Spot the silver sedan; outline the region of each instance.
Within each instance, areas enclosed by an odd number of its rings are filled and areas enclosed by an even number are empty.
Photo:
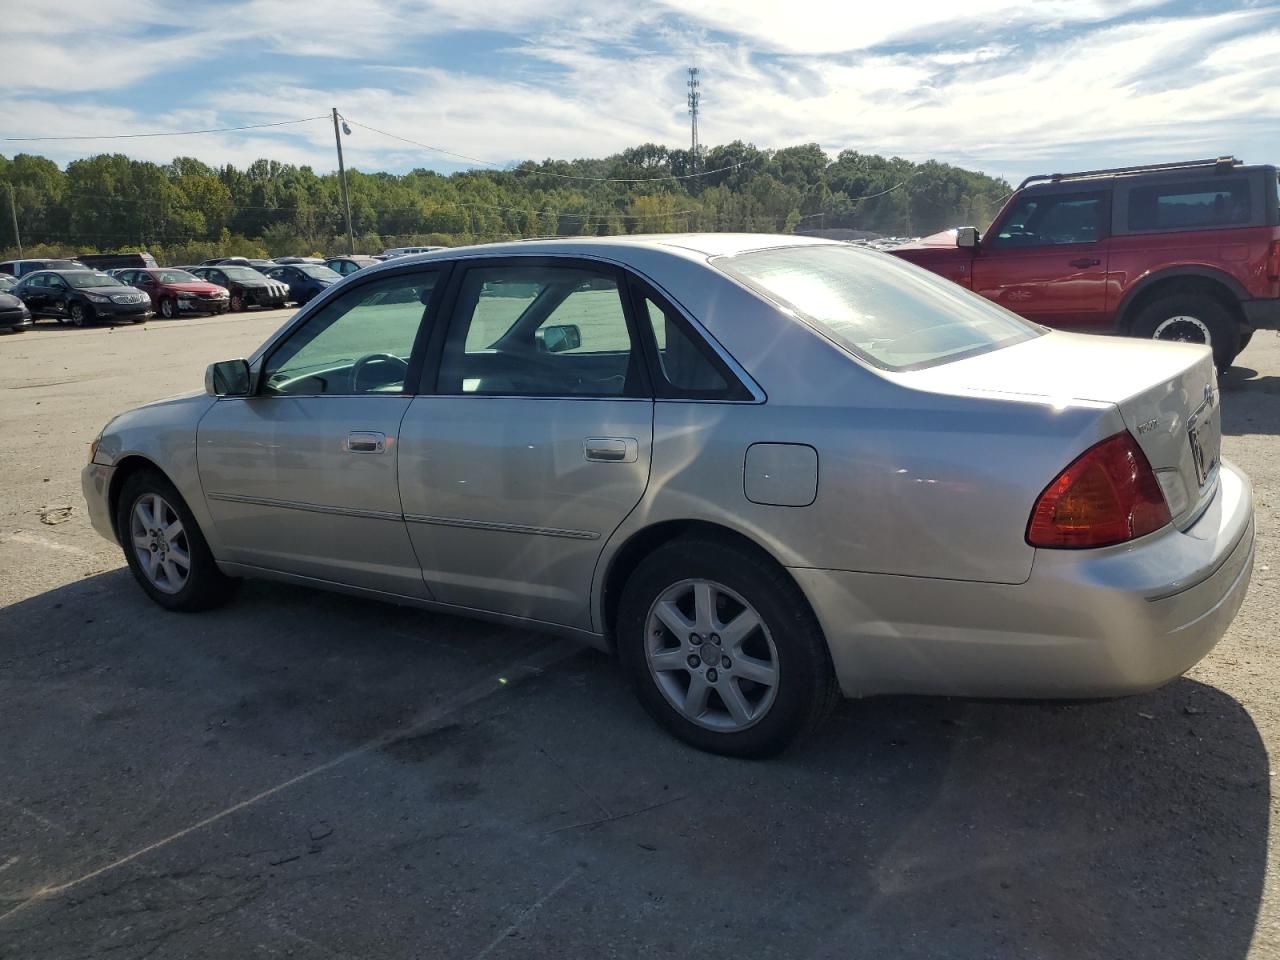
[[[644,707],[671,733],[702,749],[741,756],[773,753],[822,720],[839,697],[897,693],[1053,698],[1103,697],[1149,690],[1185,672],[1216,644],[1242,603],[1253,563],[1254,525],[1249,479],[1220,457],[1219,397],[1211,355],[1204,347],[1050,332],[901,260],[846,245],[794,237],[699,235],[520,242],[408,256],[359,271],[326,291],[247,359],[212,364],[202,394],[156,403],[116,417],[96,440],[82,483],[95,528],[120,544],[142,590],[168,610],[200,610],[225,600],[240,577],[265,577],[569,634],[617,655]]]

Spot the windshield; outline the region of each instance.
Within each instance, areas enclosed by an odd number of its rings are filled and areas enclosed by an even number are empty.
[[[233,280],[246,281],[265,281],[267,278],[256,270],[248,267],[230,266],[223,266],[216,268],[223,272],[227,277]]]
[[[198,278],[191,274],[180,270],[166,270],[162,271],[156,271],[151,274],[155,279],[162,283],[185,283],[202,282]]]
[[[312,278],[326,280],[334,280],[341,279],[341,275],[326,266],[313,264],[298,264],[294,267],[304,274]]]
[[[768,298],[794,311],[800,318],[845,349],[879,367],[897,371],[923,368],[1018,343],[1043,334],[1040,328],[942,278],[890,256],[839,244],[779,248],[713,259],[713,265]]]
[[[63,276],[71,286],[81,289],[96,287],[123,286],[121,282],[110,276],[100,273],[68,273]]]

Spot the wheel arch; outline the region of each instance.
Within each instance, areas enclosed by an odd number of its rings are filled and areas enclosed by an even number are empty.
[[[760,557],[776,568],[794,584],[807,604],[808,598],[794,578],[769,550],[742,531],[712,521],[689,518],[660,521],[631,533],[608,558],[600,584],[598,609],[599,621],[606,646],[611,651],[615,650],[615,628],[621,595],[630,576],[644,559],[660,547],[678,538],[692,536],[706,536]]]
[[[1143,309],[1160,298],[1181,294],[1197,294],[1207,296],[1222,304],[1242,327],[1246,324],[1240,302],[1249,298],[1248,292],[1238,280],[1227,273],[1211,267],[1188,266],[1168,269],[1154,273],[1138,281],[1122,300],[1116,312],[1116,326],[1119,331],[1127,333],[1131,330],[1133,322]]]
[[[158,473],[172,484],[172,480],[152,459],[137,453],[125,455],[114,464],[108,491],[108,504],[110,512],[110,521],[117,540],[120,541],[120,531],[118,525],[118,512],[120,496],[126,482],[132,477],[142,472],[152,471]]]

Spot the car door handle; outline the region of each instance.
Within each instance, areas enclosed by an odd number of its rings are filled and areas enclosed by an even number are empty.
[[[1101,263],[1100,259],[1094,258],[1081,258],[1070,261],[1070,265],[1077,268],[1085,268],[1093,266],[1097,266]]]
[[[380,454],[384,452],[386,447],[386,439],[385,434],[379,432],[363,431],[353,431],[348,434],[346,446],[346,451],[351,453]]]
[[[584,440],[584,456],[587,461],[606,462],[633,463],[638,459],[638,441],[633,438],[589,438]]]

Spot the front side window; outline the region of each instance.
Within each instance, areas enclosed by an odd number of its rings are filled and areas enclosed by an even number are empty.
[[[1037,194],[1031,193],[1017,199],[995,233],[984,238],[984,246],[996,249],[1049,246],[1097,242],[1101,238],[1106,200],[1105,193],[1073,194]]]
[[[1128,197],[1128,228],[1132,233],[1167,230],[1204,229],[1246,224],[1252,220],[1252,200],[1248,177],[1204,179],[1188,182],[1131,188]]]
[[[612,274],[588,268],[552,266],[514,266],[470,269],[464,278],[442,356],[438,387],[441,393],[468,393],[531,396],[613,396],[638,395],[643,391],[637,358],[617,282]]]
[[[351,395],[405,392],[410,357],[440,271],[425,271],[388,277],[356,287],[326,303],[272,353],[264,369],[264,394],[269,395]]]
[[[822,244],[757,251],[711,260],[714,266],[739,280],[765,298],[793,311],[800,319],[849,352],[880,367],[896,371],[920,369],[1009,346],[1043,335],[1043,329],[935,274],[891,256],[836,244]]]

